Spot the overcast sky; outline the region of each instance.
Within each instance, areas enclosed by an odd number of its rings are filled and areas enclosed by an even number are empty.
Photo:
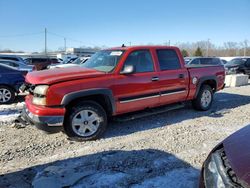
[[[92,46],[118,46],[124,43],[128,45],[130,41],[133,45],[154,43],[155,44],[161,44],[170,40],[172,44],[179,42],[192,42],[209,39],[213,44],[222,45],[226,41],[232,41],[239,42],[246,39],[250,40],[250,0],[154,0],[61,0],[0,0],[0,49],[7,49],[30,51],[42,51],[44,48],[44,28],[46,27],[48,31],[48,49],[54,50],[64,46],[64,36],[66,40],[67,47]]]

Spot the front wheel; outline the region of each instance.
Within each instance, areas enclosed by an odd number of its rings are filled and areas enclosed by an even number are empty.
[[[0,86],[0,104],[9,104],[14,102],[15,98],[15,91],[11,88],[7,86],[1,85]]]
[[[213,100],[213,93],[212,88],[208,85],[203,85],[200,90],[197,97],[192,101],[193,107],[197,110],[204,111],[209,110],[212,104]]]
[[[84,141],[90,140],[94,140],[98,138],[103,134],[106,129],[107,125],[107,116],[105,111],[102,106],[97,103],[93,101],[86,101],[82,102],[76,106],[69,109],[68,115],[66,117],[64,125],[65,132],[69,137],[78,138]]]

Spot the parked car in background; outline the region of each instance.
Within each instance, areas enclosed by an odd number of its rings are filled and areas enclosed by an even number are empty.
[[[184,61],[186,65],[187,64],[193,59],[198,57],[184,57]]]
[[[0,104],[7,104],[12,103],[15,99],[16,95],[19,93],[19,89],[22,84],[24,83],[25,79],[25,77],[24,77],[27,73],[26,71],[22,71],[18,70],[17,69],[7,65],[1,64],[0,65]]]
[[[204,163],[202,167],[200,179],[200,188],[213,188],[217,187],[224,188],[249,188],[250,186],[250,142],[250,124],[244,128],[238,131],[227,138],[215,147],[209,155]]]
[[[74,57],[69,57],[63,60],[63,64],[69,64],[76,60],[77,59],[79,58],[76,56]]]
[[[185,58],[185,60],[186,64],[191,65],[223,65],[223,61],[222,63],[221,59],[214,57],[191,57],[193,58],[188,57],[190,58]]]
[[[59,62],[57,58],[41,57],[29,57],[31,58],[27,58],[24,60],[28,63],[26,64],[33,65],[34,65],[35,68],[34,69],[38,71],[40,70],[44,70],[47,69],[48,66],[52,64],[58,64]]]
[[[63,63],[51,65],[48,66],[48,69],[60,68],[64,68],[69,67],[79,66],[87,61],[90,57],[80,57],[76,59],[71,63],[69,63],[63,64]]]
[[[61,63],[63,62],[63,59],[59,58],[57,58],[58,62]]]
[[[5,60],[10,60],[18,62],[25,64],[26,64],[26,63],[23,58],[20,57],[15,55],[4,55],[0,54],[0,59]]]
[[[83,140],[91,140],[96,139],[102,135],[106,129],[108,121],[108,117],[116,116],[155,107],[171,104],[173,106],[164,106],[165,111],[183,107],[183,102],[192,101],[195,109],[203,111],[210,109],[213,101],[213,94],[218,91],[224,88],[225,73],[223,65],[211,66],[206,67],[201,65],[189,66],[184,66],[184,60],[179,49],[175,47],[161,46],[135,46],[133,47],[125,47],[115,48],[99,51],[79,67],[73,67],[62,69],[54,69],[28,73],[26,77],[26,82],[22,90],[26,90],[30,92],[25,101],[25,109],[22,114],[24,119],[41,129],[48,132],[55,132],[64,129],[65,133],[70,137],[77,137]]]
[[[32,65],[28,65],[22,62],[18,61],[8,60],[0,59],[0,64],[3,64],[8,65],[17,69],[23,71],[31,72],[34,68],[34,66]]]
[[[237,58],[233,59],[230,61],[225,65],[226,73],[229,74],[234,74],[241,73],[246,74],[250,76],[250,57],[248,58]]]
[[[224,65],[225,65],[229,62],[227,60],[221,59],[221,60],[223,64]]]
[[[90,57],[80,57],[78,58],[71,63],[74,64],[81,64],[85,63],[89,58],[90,60]]]

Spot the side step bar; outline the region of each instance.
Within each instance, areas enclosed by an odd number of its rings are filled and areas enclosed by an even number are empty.
[[[142,118],[149,116],[158,114],[166,112],[173,110],[179,109],[185,107],[185,104],[183,103],[176,103],[178,104],[174,104],[166,106],[154,108],[141,111],[137,112],[130,113],[122,115],[117,116],[113,118],[113,120],[119,122],[123,122],[132,120]]]

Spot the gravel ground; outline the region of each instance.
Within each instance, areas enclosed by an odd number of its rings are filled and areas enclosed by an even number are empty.
[[[69,140],[63,133],[52,134],[48,135],[31,126],[23,128],[17,128],[13,126],[13,121],[19,111],[23,107],[21,103],[0,106],[0,175],[0,187],[30,187],[32,182],[35,187],[41,182],[42,177],[53,183],[53,187],[57,187],[55,183],[60,187],[66,186],[75,187],[187,187],[193,187],[197,186],[201,165],[212,148],[230,134],[250,123],[250,85],[237,88],[227,88],[215,94],[214,103],[210,111],[204,112],[194,111],[189,103],[184,109],[177,110],[122,123],[111,122],[106,133],[102,139],[96,141],[82,142],[77,142]],[[72,174],[68,177],[67,178],[67,174]]]

